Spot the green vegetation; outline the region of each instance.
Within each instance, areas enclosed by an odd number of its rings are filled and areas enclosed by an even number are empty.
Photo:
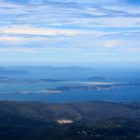
[[[0,140],[61,140],[107,140],[105,139],[114,140],[136,140],[140,139],[140,103],[117,103],[95,102],[76,103],[66,104],[54,104],[30,102],[14,102],[0,101]],[[66,119],[74,121],[69,124],[60,124],[56,121],[61,119]]]

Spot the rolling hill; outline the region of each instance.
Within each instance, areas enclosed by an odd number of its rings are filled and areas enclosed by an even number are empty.
[[[135,139],[139,138],[140,127],[140,103],[133,102],[131,103],[120,103],[98,102],[88,102],[70,103],[60,104],[54,103],[32,102],[27,102],[5,101],[0,101],[0,139],[3,140],[46,140],[60,140],[58,139],[67,140],[75,140],[79,139],[88,140],[94,139],[100,140],[109,139],[114,140],[114,137],[119,140],[125,139],[131,139],[135,140]]]

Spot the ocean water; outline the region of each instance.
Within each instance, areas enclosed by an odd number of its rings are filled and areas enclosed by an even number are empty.
[[[113,69],[107,68],[109,69],[104,69],[96,68],[98,69],[91,68],[71,67],[67,68],[43,67],[24,67],[20,68],[8,68],[9,72],[4,73],[0,73],[0,100],[7,100],[30,101],[34,101],[57,102],[65,102],[88,101],[106,101],[117,102],[136,101],[140,101],[140,73],[139,69]],[[79,86],[87,86],[98,85],[96,86],[107,84],[109,83],[115,84],[122,83],[120,84],[129,83],[133,84],[130,86],[113,86],[113,88],[102,89],[94,90],[73,90],[72,87]],[[62,92],[55,92],[60,87],[71,87],[71,90],[65,90]],[[48,89],[54,91],[48,94]],[[15,71],[13,74],[13,70],[18,70],[18,75]],[[28,72],[23,74],[20,70]]]

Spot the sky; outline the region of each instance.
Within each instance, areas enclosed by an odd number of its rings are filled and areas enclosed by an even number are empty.
[[[140,64],[140,0],[0,0],[0,64],[19,64],[17,65],[25,64],[23,65],[30,64],[60,64],[58,63],[76,65],[80,64],[105,63],[121,63]]]

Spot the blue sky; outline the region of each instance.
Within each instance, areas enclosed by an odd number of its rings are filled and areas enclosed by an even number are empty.
[[[19,64],[23,63],[26,64],[44,64],[69,63],[73,65],[75,64],[88,63],[133,63],[140,64],[140,0],[70,0],[0,0],[0,64],[8,63]]]

